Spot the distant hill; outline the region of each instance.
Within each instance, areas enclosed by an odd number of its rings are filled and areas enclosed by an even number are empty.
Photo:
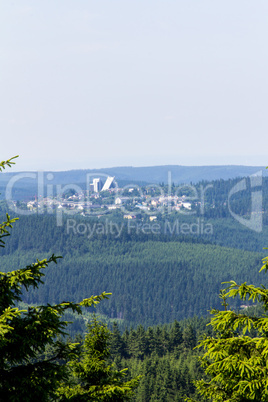
[[[212,180],[223,179],[225,180],[238,177],[245,177],[255,173],[261,170],[265,172],[265,167],[255,166],[221,165],[223,166],[191,166],[169,165],[163,166],[137,167],[118,167],[95,169],[61,171],[57,172],[49,171],[44,172],[45,177],[48,173],[52,173],[54,177],[53,183],[64,183],[76,182],[80,183],[84,181],[86,174],[96,174],[100,173],[115,176],[117,180],[132,181],[130,180],[152,183],[156,183],[163,182],[167,183],[168,179],[168,174],[171,174],[172,180],[176,184],[181,183],[198,182],[202,180]],[[10,178],[19,173],[9,173],[3,172],[0,177],[0,184],[7,182]]]
[[[245,177],[265,169],[264,167],[244,166],[239,166],[233,165],[227,166],[189,166],[167,165],[165,166],[139,167],[118,167],[106,169],[101,169],[98,171],[112,175],[121,180],[128,180],[141,181],[152,183],[158,183],[162,182],[167,183],[169,174],[171,174],[171,180],[176,184],[193,182],[191,183],[196,183],[202,180],[212,181],[211,180],[223,179],[225,180],[238,177]]]
[[[103,175],[105,181],[105,176],[115,176],[115,180],[118,182],[119,186],[123,186],[127,184],[149,184],[168,183],[168,177],[171,177],[171,181],[176,184],[187,183],[196,183],[203,180],[210,181],[220,179],[226,180],[239,177],[246,177],[262,170],[264,175],[268,175],[264,167],[254,166],[239,166],[235,165],[211,166],[189,166],[167,165],[165,166],[137,167],[117,167],[101,169],[75,170],[54,172],[50,171],[43,172],[44,184],[58,185],[74,184],[78,184],[83,190],[86,186],[87,175],[90,175],[90,181],[94,176]],[[13,173],[14,172],[5,173],[0,174],[0,192],[4,198],[6,186],[14,176],[21,175],[19,180],[15,182],[13,194],[15,199],[23,199],[26,193],[28,196],[37,194],[37,181],[32,178],[23,178],[27,172]]]

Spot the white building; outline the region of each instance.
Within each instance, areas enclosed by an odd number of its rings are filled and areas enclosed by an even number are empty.
[[[109,177],[111,176],[107,177],[106,181],[101,191],[109,190],[110,188],[114,186],[114,178],[116,177]]]
[[[94,178],[93,181],[93,188],[95,193],[96,191],[96,193],[100,191],[101,189],[101,180],[98,178]]]

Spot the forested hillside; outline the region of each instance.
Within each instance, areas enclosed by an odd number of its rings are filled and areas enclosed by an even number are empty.
[[[110,299],[99,306],[98,311],[108,317],[119,319],[125,326],[138,324],[149,325],[171,322],[175,319],[179,320],[196,315],[206,315],[209,308],[219,306],[218,294],[221,287],[221,282],[231,280],[259,283],[263,278],[257,273],[263,254],[210,244],[200,236],[133,236],[129,235],[126,230],[119,238],[109,235],[96,234],[89,239],[85,236],[72,233],[66,234],[66,226],[57,227],[53,216],[43,216],[21,217],[6,246],[1,252],[2,270],[11,266],[21,267],[35,258],[45,257],[52,253],[63,256],[57,267],[48,268],[44,286],[38,290],[29,290],[24,300],[28,303],[56,303],[66,299],[75,301],[86,297],[90,294],[98,294],[103,291],[112,292]],[[220,238],[228,237],[225,231]]]

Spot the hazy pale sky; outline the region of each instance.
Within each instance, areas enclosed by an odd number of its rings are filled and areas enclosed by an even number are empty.
[[[196,165],[227,164],[268,165],[268,54],[267,49],[268,27],[268,0],[262,0],[201,0],[88,0],[4,1],[0,2],[0,106],[1,160],[19,153],[18,170],[95,168],[126,165],[139,166],[167,164]]]

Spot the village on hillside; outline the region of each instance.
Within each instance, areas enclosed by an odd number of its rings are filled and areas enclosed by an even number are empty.
[[[51,213],[58,210],[67,211],[71,210],[82,215],[89,215],[93,213],[96,215],[112,212],[113,210],[120,209],[125,213],[123,218],[130,219],[135,219],[137,213],[143,211],[150,214],[150,220],[154,220],[158,217],[151,214],[162,212],[166,209],[170,211],[182,211],[180,210],[190,211],[193,204],[189,202],[187,195],[165,194],[163,189],[159,189],[159,186],[139,187],[135,185],[130,185],[123,188],[119,188],[113,177],[108,176],[104,184],[100,178],[94,178],[88,190],[77,192],[70,187],[65,191],[58,195],[53,197],[49,196],[40,198],[36,196],[34,200],[29,201],[24,205],[29,211],[36,212],[45,210]]]

